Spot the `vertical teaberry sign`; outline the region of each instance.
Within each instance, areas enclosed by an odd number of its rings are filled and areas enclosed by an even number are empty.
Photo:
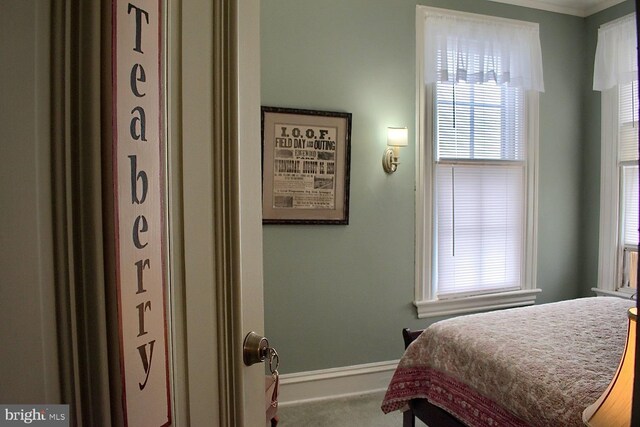
[[[161,74],[162,8],[161,0],[113,0],[113,143],[116,270],[123,414],[126,426],[165,426],[171,423],[165,288],[164,249],[165,242],[164,223],[164,160],[163,103]]]

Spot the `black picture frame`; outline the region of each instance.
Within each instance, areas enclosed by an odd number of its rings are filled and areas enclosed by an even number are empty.
[[[263,224],[324,224],[347,225],[349,220],[350,165],[352,113],[263,106],[261,113],[262,143],[262,200]]]

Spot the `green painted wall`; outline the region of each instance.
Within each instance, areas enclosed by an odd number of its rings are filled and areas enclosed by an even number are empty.
[[[601,149],[600,142],[600,133],[601,99],[600,92],[592,91],[594,62],[598,28],[602,24],[635,11],[635,1],[628,0],[622,3],[586,18],[586,47],[587,51],[585,68],[589,77],[584,88],[584,145],[582,161],[583,172],[582,199],[582,213],[581,224],[583,267],[582,296],[591,294],[590,288],[597,287],[599,230],[600,170]]]
[[[264,226],[265,332],[282,357],[281,373],[296,372],[398,359],[402,354],[401,327],[424,327],[438,319],[418,320],[412,303],[414,296],[415,68],[415,0],[263,0],[261,16],[262,105],[352,112],[353,116],[350,215],[349,226]],[[556,301],[581,296],[588,278],[582,272],[593,249],[582,246],[595,244],[580,225],[583,219],[592,228],[593,219],[581,216],[583,202],[598,205],[585,188],[585,132],[583,124],[591,111],[582,107],[590,77],[583,72],[589,47],[584,42],[588,22],[582,18],[480,0],[422,0],[419,4],[538,22],[540,26],[546,92],[540,97],[540,164],[538,285],[543,291],[538,302]],[[386,142],[386,126],[408,126],[410,146],[402,150],[399,171],[392,175],[384,174],[380,162]]]

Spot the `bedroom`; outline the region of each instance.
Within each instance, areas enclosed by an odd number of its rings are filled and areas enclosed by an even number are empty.
[[[282,356],[282,402],[384,388],[402,351],[401,327],[419,328],[437,319],[417,319],[414,302],[415,156],[415,1],[395,0],[345,1],[171,0],[166,3],[172,38],[166,51],[169,66],[170,171],[188,171],[171,175],[170,227],[174,260],[171,279],[172,338],[175,375],[171,390],[175,425],[235,425],[228,420],[259,400],[250,416],[263,420],[263,366],[242,369],[253,374],[253,397],[221,386],[228,363],[243,364],[235,357],[248,330],[264,331]],[[108,20],[111,1],[89,2],[73,0],[2,0],[2,53],[12,60],[2,62],[3,123],[2,238],[2,339],[13,344],[3,347],[0,394],[3,403],[72,402],[86,425],[111,425],[110,416],[119,416],[120,395],[110,393],[110,380],[118,381],[117,329],[112,322],[114,284],[104,276],[104,207],[101,203],[101,144],[109,139],[111,122],[99,113],[108,114],[110,77],[102,63],[111,59],[101,43],[110,41]],[[632,11],[628,0],[587,18],[481,0],[424,1],[431,6],[541,22],[546,91],[541,100],[540,185],[538,281],[541,290],[537,302],[550,302],[590,295],[597,274],[599,197],[597,190],[600,155],[598,143],[599,95],[589,88],[596,29],[602,23]],[[249,159],[240,163],[241,174],[250,171],[251,192],[260,187],[260,103],[265,105],[346,111],[353,114],[350,210],[349,226],[261,226],[258,191],[249,204],[248,232],[238,238],[244,250],[242,260],[230,259],[262,296],[262,233],[264,237],[266,330],[261,321],[233,329],[219,306],[230,303],[223,293],[237,284],[218,277],[219,248],[212,225],[222,209],[214,201],[221,191],[211,150],[226,146],[215,125],[232,120],[252,143],[237,145]],[[228,30],[218,19],[221,6],[237,10],[240,38],[226,65],[240,56],[240,79],[228,84],[243,112],[214,109],[214,78],[229,70],[213,62]],[[410,146],[401,150],[398,172],[387,176],[380,164],[388,126],[407,126]],[[262,318],[262,300],[257,298],[244,305],[241,316],[252,310]],[[328,385],[324,392],[308,391],[308,385]]]
[[[348,226],[298,225],[264,225],[265,332],[283,356],[282,401],[325,397],[338,392],[329,385],[343,375],[350,379],[343,392],[357,392],[364,369],[378,372],[361,385],[362,389],[387,386],[383,379],[403,350],[398,332],[404,327],[422,328],[439,318],[417,319],[414,302],[415,156],[415,1],[377,1],[304,2],[270,1],[262,3],[261,31],[262,105],[348,112],[353,114],[351,172],[350,217]],[[634,11],[633,1],[607,3],[609,7],[584,17],[487,1],[424,1],[417,4],[530,21],[539,22],[546,92],[540,98],[539,217],[537,283],[542,292],[537,296],[537,304],[592,295],[591,288],[597,287],[600,153],[600,95],[591,89],[597,30],[600,25]],[[401,162],[396,173],[387,176],[380,166],[380,156],[386,143],[386,126],[406,126],[409,130],[409,146],[401,150]],[[314,376],[326,375],[328,391],[314,389]],[[332,351],[323,351],[330,341]]]

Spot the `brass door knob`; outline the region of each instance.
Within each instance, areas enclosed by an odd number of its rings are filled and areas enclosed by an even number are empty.
[[[268,339],[252,331],[246,335],[243,345],[243,361],[246,366],[250,366],[256,363],[262,362],[266,359],[269,347]]]

